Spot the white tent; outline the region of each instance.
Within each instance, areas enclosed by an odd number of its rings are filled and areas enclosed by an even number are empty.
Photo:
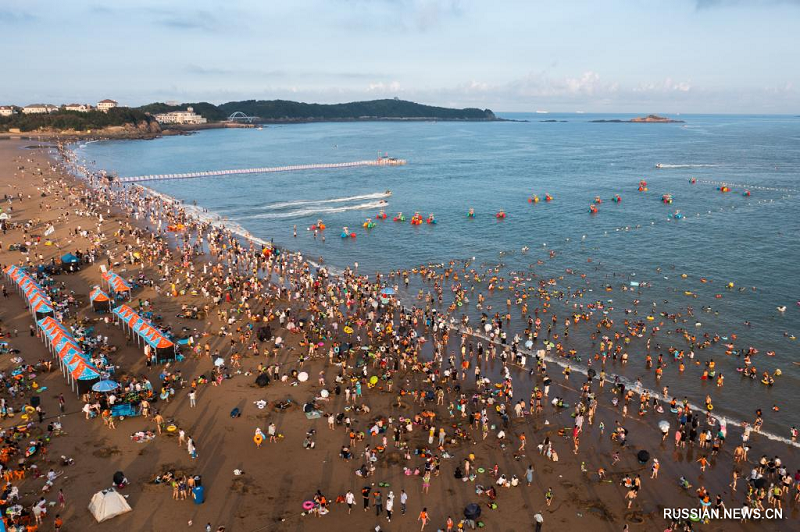
[[[123,496],[113,490],[105,490],[96,493],[91,500],[88,508],[98,522],[101,522],[131,511],[131,508]]]

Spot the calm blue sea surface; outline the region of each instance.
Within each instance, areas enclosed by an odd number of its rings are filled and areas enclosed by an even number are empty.
[[[752,421],[754,409],[781,405],[781,412],[767,415],[767,428],[784,437],[790,424],[800,425],[800,416],[792,406],[800,383],[800,345],[790,335],[800,335],[800,117],[683,115],[686,124],[638,124],[590,123],[594,119],[629,117],[582,114],[506,115],[526,122],[485,123],[415,122],[334,123],[268,126],[263,129],[212,130],[193,135],[145,141],[94,142],[76,149],[82,158],[121,176],[363,160],[385,153],[409,161],[402,167],[307,171],[149,183],[152,188],[228,217],[255,235],[340,267],[358,262],[362,271],[381,271],[476,257],[475,267],[504,263],[500,276],[537,279],[563,276],[557,287],[592,289],[579,303],[603,300],[616,320],[639,299],[637,320],[652,314],[681,312],[686,322],[664,324],[661,348],[686,346],[674,328],[683,326],[695,334],[737,335],[736,349],[754,345],[761,353],[753,360],[759,371],[783,370],[772,389],[736,373],[742,359],[725,355],[722,345],[698,353],[696,360],[714,359],[726,379],[723,389],[699,379],[702,368],[692,366],[681,376],[673,363],[666,369],[663,382],[679,397],[686,395],[699,402],[710,392],[718,411]],[[644,372],[644,344],[630,346],[631,362],[624,374],[656,389],[653,374]],[[439,224],[415,226],[390,220],[397,212],[435,214]],[[368,231],[360,225],[383,207],[390,218]],[[328,226],[325,243],[305,229],[320,219]],[[592,354],[590,342],[576,334],[573,340],[585,359]],[[639,293],[619,289],[633,281],[653,283]],[[356,239],[339,238],[343,225],[358,233]],[[596,195],[603,200],[596,215],[587,212]],[[494,310],[504,310],[507,293],[498,294]],[[719,192],[719,182],[731,183],[731,193]],[[495,212],[504,208],[508,219],[497,221]],[[647,180],[648,192],[638,192],[639,180]],[[672,205],[660,202],[663,194],[673,194]],[[526,201],[534,193],[543,200],[536,205]],[[687,305],[693,308],[695,317],[687,317]],[[670,218],[678,210],[684,219]],[[465,216],[474,207],[475,219]],[[487,293],[485,284],[474,291]],[[476,318],[480,312],[464,308]],[[621,203],[610,201],[619,193]],[[546,192],[554,201],[544,202]]]

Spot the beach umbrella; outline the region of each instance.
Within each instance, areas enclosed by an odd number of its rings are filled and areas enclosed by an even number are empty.
[[[756,488],[760,489],[764,488],[767,484],[767,480],[765,478],[761,477],[762,478],[755,479],[753,483]]]
[[[466,519],[472,520],[476,520],[481,514],[481,506],[475,503],[471,503],[465,507],[464,511],[464,515]]]
[[[3,213],[1,214],[0,215],[0,220],[9,220],[10,218],[10,217],[7,213]]]
[[[217,367],[221,367],[223,364],[224,366],[224,359],[221,357],[217,357],[219,358],[215,359],[214,364]]]
[[[527,349],[531,349],[533,345],[533,341],[532,340],[528,340],[525,342],[525,346]]]
[[[99,381],[92,386],[92,390],[96,392],[107,393],[116,390],[120,385],[114,381],[104,379]]]
[[[663,432],[668,432],[670,428],[670,425],[668,421],[664,420],[663,420],[658,423],[659,429]]]
[[[267,374],[263,373],[262,373],[256,378],[255,383],[260,387],[265,387],[269,384],[270,380]]]
[[[306,382],[308,380],[309,376],[307,372],[300,372],[298,375],[298,381],[302,382]]]
[[[381,294],[387,295],[391,295],[395,294],[395,290],[392,288],[388,287],[381,290]]]
[[[637,458],[641,464],[644,464],[648,462],[650,458],[650,455],[648,451],[644,450],[640,450],[637,455]]]
[[[588,369],[587,374],[590,380],[594,378],[596,374],[596,372],[593,368],[589,368],[591,369]]]
[[[61,261],[66,264],[79,262],[79,261],[78,257],[71,253],[67,253],[61,257]]]

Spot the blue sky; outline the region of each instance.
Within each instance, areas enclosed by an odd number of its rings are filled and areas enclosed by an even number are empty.
[[[287,99],[327,103],[393,97],[446,106],[472,106],[504,111],[783,113],[800,114],[800,0],[319,0],[173,0],[57,0],[0,0],[0,104],[94,102],[107,96],[128,105],[167,100],[220,102],[243,99]]]

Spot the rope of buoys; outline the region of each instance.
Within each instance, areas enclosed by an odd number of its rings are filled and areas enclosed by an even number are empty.
[[[699,183],[731,187],[738,187],[747,189],[764,190],[768,191],[785,192],[791,192],[795,193],[799,191],[797,189],[773,187],[762,186],[745,184],[740,184],[720,181],[706,180],[695,180],[695,182]]]

